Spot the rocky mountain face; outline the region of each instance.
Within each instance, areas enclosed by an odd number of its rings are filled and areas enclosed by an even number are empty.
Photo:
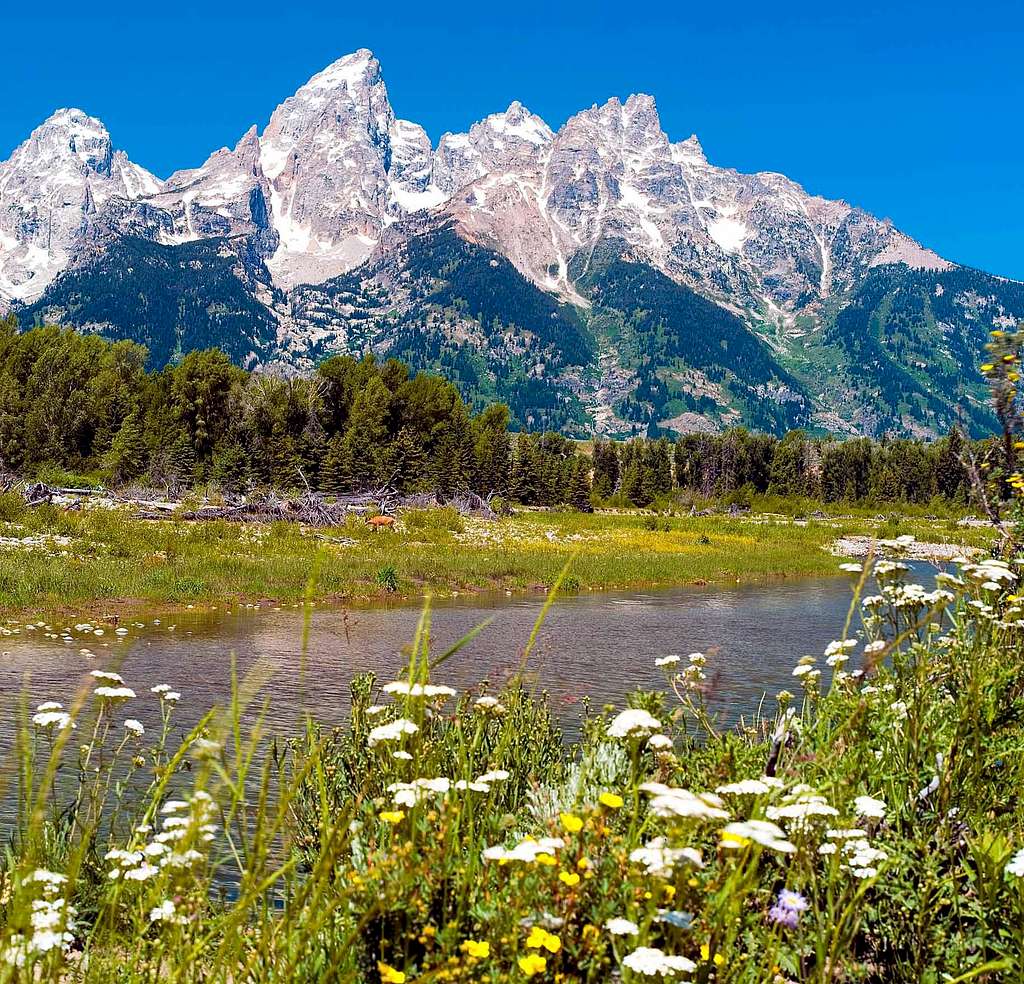
[[[710,164],[695,135],[676,144],[663,132],[653,98],[639,94],[583,110],[556,131],[518,103],[432,145],[422,126],[395,117],[377,59],[365,49],[334,62],[281,104],[261,132],[255,127],[202,164],[161,181],[113,150],[103,124],[76,110],[59,110],[0,166],[0,303],[27,320],[55,319],[120,337],[145,337],[156,360],[168,359],[189,345],[219,343],[242,362],[303,370],[333,351],[388,353],[452,374],[470,397],[507,399],[522,425],[627,434],[645,429],[702,430],[740,422],[775,430],[795,425],[847,433],[939,433],[956,419],[977,430],[987,423],[974,366],[988,329],[1024,315],[1022,286],[952,265],[885,222],[845,203],[813,196],[779,173],[744,174]],[[131,299],[146,290],[146,312]]]

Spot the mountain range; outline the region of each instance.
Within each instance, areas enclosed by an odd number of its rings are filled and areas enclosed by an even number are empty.
[[[519,426],[605,434],[710,431],[737,424],[778,432],[797,426],[837,434],[934,436],[956,423],[977,434],[992,424],[977,366],[989,331],[1024,319],[1024,285],[949,262],[883,220],[847,203],[814,196],[780,173],[745,174],[710,163],[696,136],[673,143],[662,129],[653,97],[638,94],[581,110],[556,131],[518,102],[433,146],[422,126],[395,117],[377,58],[362,49],[328,66],[277,107],[262,130],[255,126],[203,164],[161,180],[115,149],[103,123],[77,109],[59,109],[0,165],[0,311],[13,310],[23,326],[52,321],[148,345],[153,365],[171,362],[189,349],[218,345],[245,367],[303,372],[331,353],[376,353],[447,374],[472,401],[504,400]]]

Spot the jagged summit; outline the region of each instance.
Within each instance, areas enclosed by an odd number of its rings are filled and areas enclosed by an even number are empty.
[[[433,146],[422,125],[395,116],[380,64],[367,48],[327,65],[231,144],[161,181],[116,149],[103,123],[78,109],[58,109],[0,167],[0,310],[9,306],[123,337],[160,338],[161,358],[170,358],[182,336],[223,344],[241,361],[305,368],[330,351],[376,349],[456,372],[463,385],[510,400],[521,421],[585,419],[607,432],[629,432],[639,421],[678,430],[722,426],[737,418],[765,427],[807,423],[833,430],[936,432],[946,425],[959,394],[977,398],[966,381],[981,324],[1024,314],[1016,288],[961,270],[881,219],[842,201],[823,199],[778,173],[743,174],[709,161],[696,134],[674,142],[662,127],[655,98],[645,92],[607,99],[573,115],[556,131],[518,100]],[[884,417],[871,408],[889,385],[897,396]],[[815,380],[813,372],[839,358],[847,368]],[[942,381],[934,386],[922,375],[934,360]],[[260,326],[223,339],[226,325]],[[880,327],[892,315],[891,340]],[[970,402],[955,412],[978,414]]]

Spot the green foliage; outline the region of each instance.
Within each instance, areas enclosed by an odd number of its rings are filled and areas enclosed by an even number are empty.
[[[565,740],[546,700],[529,686],[529,663],[498,691],[483,684],[460,694],[445,686],[445,655],[434,650],[425,612],[396,689],[364,673],[351,681],[351,714],[340,728],[309,719],[288,742],[269,736],[244,713],[258,673],[237,688],[225,713],[203,712],[194,728],[182,727],[175,700],[159,696],[159,725],[142,734],[121,724],[134,699],[89,686],[65,709],[49,708],[17,726],[11,798],[16,805],[0,900],[0,964],[11,981],[343,981],[359,984],[421,980],[590,982],[672,976],[730,984],[799,980],[811,984],[1018,981],[1024,974],[1024,766],[1016,752],[1024,738],[1022,607],[1005,575],[1020,569],[985,561],[944,594],[907,590],[894,570],[876,566],[880,595],[855,609],[858,639],[874,646],[855,675],[839,657],[856,647],[832,643],[829,666],[804,656],[792,693],[767,694],[755,719],[729,731],[720,727],[706,700],[707,681],[723,657],[699,654],[668,668],[661,687],[632,693],[596,715],[585,708],[576,740]],[[226,530],[212,524],[201,535],[217,540]],[[128,678],[137,691],[153,681]],[[1004,586],[985,586],[995,572]]]
[[[398,576],[395,566],[389,565],[378,570],[375,576],[375,582],[380,589],[387,593],[395,593],[398,589]]]

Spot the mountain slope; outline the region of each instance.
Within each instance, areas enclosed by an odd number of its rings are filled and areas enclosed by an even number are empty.
[[[147,341],[158,364],[197,344],[222,344],[238,361],[304,371],[328,353],[374,348],[453,375],[470,399],[505,398],[522,426],[554,426],[578,433],[714,430],[738,422],[775,431],[798,425],[843,433],[939,434],[957,420],[977,433],[989,423],[975,369],[988,330],[1024,317],[1022,285],[956,266],[862,209],[813,195],[779,173],[744,174],[710,164],[696,136],[673,143],[662,128],[653,98],[641,94],[584,109],[556,131],[518,102],[433,146],[421,126],[396,117],[377,60],[364,48],[329,65],[273,111],[262,131],[256,126],[202,164],[159,181],[114,149],[102,123],[77,110],[61,110],[37,129],[0,169],[0,309],[11,307],[25,320],[58,319],[85,329]]]

